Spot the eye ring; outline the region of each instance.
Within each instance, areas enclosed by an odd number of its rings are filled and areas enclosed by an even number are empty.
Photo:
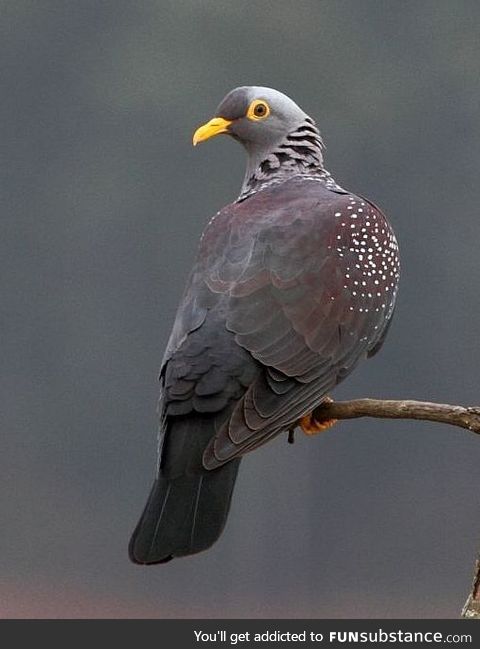
[[[263,100],[253,100],[250,105],[247,113],[247,117],[252,120],[257,121],[264,119],[269,116],[270,112],[270,108],[268,104]]]
[[[267,112],[267,108],[265,104],[262,103],[258,103],[254,108],[254,112],[253,110],[255,116],[261,118],[265,116]]]

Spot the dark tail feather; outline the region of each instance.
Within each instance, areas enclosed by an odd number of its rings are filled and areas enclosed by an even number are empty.
[[[165,563],[173,558],[196,553],[208,548],[218,539],[225,525],[240,460],[234,460],[217,469],[208,471],[202,467],[201,458],[208,438],[214,433],[209,425],[209,436],[205,435],[205,420],[194,422],[186,420],[169,426],[163,451],[160,473],[153,486],[143,513],[130,541],[129,554],[132,561],[139,564]],[[178,469],[187,469],[179,475]],[[192,429],[195,422],[196,430]]]

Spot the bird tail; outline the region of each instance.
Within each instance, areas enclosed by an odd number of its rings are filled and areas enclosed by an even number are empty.
[[[206,470],[202,463],[203,451],[214,433],[213,417],[189,415],[168,424],[163,446],[159,473],[153,485],[145,508],[133,534],[129,546],[129,556],[134,563],[141,564],[165,563],[174,558],[197,553],[210,547],[222,533],[227,518],[240,460],[234,460],[214,470]]]

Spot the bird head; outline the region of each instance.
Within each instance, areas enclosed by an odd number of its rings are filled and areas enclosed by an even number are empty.
[[[243,86],[229,92],[218,107],[213,118],[195,131],[193,138],[194,145],[220,134],[228,134],[241,143],[247,151],[247,163],[245,176],[239,200],[248,196],[259,188],[278,181],[292,175],[326,173],[323,167],[322,140],[313,120],[293,101],[282,93],[270,88],[251,86]]]
[[[258,149],[272,149],[290,133],[303,123],[308,116],[296,103],[284,94],[271,88],[252,86],[244,86],[235,89],[228,93],[218,107],[213,118],[195,131],[193,138],[194,145],[220,134],[228,134],[243,144],[247,150],[252,151]]]

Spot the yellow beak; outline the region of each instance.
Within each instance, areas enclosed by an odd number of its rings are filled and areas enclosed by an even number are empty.
[[[215,117],[205,124],[199,127],[195,132],[193,136],[193,146],[195,146],[199,143],[217,135],[228,132],[228,127],[233,122],[220,117]]]

